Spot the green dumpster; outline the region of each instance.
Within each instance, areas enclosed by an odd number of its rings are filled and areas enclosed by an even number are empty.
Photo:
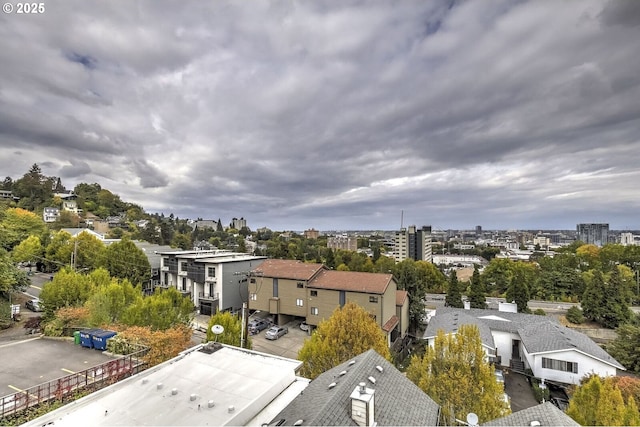
[[[75,331],[73,335],[74,335],[74,344],[80,344],[80,333],[79,331]]]

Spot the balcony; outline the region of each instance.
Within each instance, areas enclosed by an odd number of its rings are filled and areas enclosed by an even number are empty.
[[[206,294],[203,292],[199,292],[198,295],[199,300],[205,300],[214,301],[219,299],[219,293],[210,294]]]
[[[161,268],[161,272],[162,271],[168,272],[170,270],[169,266],[162,266]]]
[[[217,281],[218,280],[214,277],[210,277],[208,275],[205,279],[205,282],[212,283],[216,283]]]
[[[182,271],[178,272],[179,277],[180,276],[182,276],[186,277],[188,273],[187,271]]]

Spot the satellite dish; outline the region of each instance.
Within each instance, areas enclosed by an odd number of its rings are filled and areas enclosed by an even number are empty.
[[[467,415],[466,419],[469,426],[477,426],[479,420],[478,415],[472,412],[468,414]]]
[[[217,337],[224,332],[224,327],[220,325],[216,324],[211,327],[211,332],[216,336],[214,340],[214,342],[217,342]]]

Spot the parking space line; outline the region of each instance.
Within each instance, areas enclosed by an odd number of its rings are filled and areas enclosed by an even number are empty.
[[[11,385],[8,385],[8,387],[18,392],[25,392],[25,390],[19,388]],[[31,398],[37,399],[38,397],[30,393],[28,393]]]
[[[71,374],[75,374],[77,372],[68,369],[62,368],[60,369],[63,371]]]

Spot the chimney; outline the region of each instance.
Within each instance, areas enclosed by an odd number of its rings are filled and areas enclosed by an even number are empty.
[[[470,308],[470,301],[465,300],[463,303],[464,305],[464,309],[466,310],[470,310],[471,306]]]
[[[369,427],[375,425],[374,414],[374,390],[366,387],[366,383],[361,382],[350,395],[351,403],[351,418],[359,427]]]

